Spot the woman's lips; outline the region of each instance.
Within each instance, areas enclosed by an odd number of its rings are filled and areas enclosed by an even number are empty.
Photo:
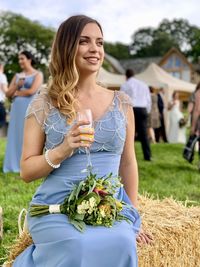
[[[98,63],[99,59],[100,58],[92,57],[85,57],[87,58],[83,58],[89,62],[89,63],[94,64]]]

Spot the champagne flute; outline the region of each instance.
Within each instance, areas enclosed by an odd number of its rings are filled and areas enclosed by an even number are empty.
[[[19,80],[23,82],[23,84],[21,88],[22,89],[24,89],[24,84],[26,76],[27,75],[23,72],[19,74]]]
[[[90,109],[83,109],[77,113],[77,121],[81,121],[85,120],[89,122],[89,124],[84,125],[80,126],[80,128],[84,128],[86,130],[91,130],[93,128],[92,125],[93,124],[92,113]],[[87,147],[85,147],[85,150],[87,158],[87,165],[86,169],[83,169],[82,172],[86,172],[90,173],[92,169],[92,164],[91,160],[90,149]],[[83,133],[81,133],[81,136],[83,136],[91,138],[93,137],[93,134]],[[89,143],[86,141],[81,141],[84,143]]]

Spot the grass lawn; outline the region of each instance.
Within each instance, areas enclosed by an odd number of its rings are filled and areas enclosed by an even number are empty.
[[[152,145],[153,158],[153,162],[147,162],[143,161],[142,151],[139,143],[136,143],[136,152],[138,161],[140,181],[139,190],[140,194],[148,193],[156,197],[162,198],[171,196],[176,199],[183,201],[188,200],[193,204],[200,205],[200,174],[197,170],[197,155],[192,165],[186,162],[182,157],[182,153],[183,145],[158,144]],[[2,206],[4,213],[4,237],[2,243],[0,243],[0,266],[3,262],[3,259],[6,255],[7,249],[17,235],[17,221],[18,215],[21,209],[28,206],[28,202],[30,201],[35,189],[40,183],[39,181],[28,184],[22,182],[17,174],[2,174],[2,166],[6,140],[4,139],[0,139],[0,206]]]

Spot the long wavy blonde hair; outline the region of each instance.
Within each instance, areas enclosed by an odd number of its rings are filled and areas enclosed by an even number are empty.
[[[77,85],[79,78],[79,74],[75,64],[77,50],[80,36],[82,31],[86,24],[91,23],[96,23],[102,32],[102,29],[99,23],[95,20],[89,17],[82,15],[76,15],[78,16],[73,16],[68,19],[61,24],[58,30],[53,43],[51,54],[51,59],[49,67],[50,71],[51,79],[48,86],[48,94],[62,114],[67,115],[67,121],[70,123],[75,119],[76,115],[76,111],[75,109],[78,104],[78,101],[76,97],[77,89]]]

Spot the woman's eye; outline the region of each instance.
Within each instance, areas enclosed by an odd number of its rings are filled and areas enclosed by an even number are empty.
[[[104,42],[102,41],[100,41],[96,44],[99,46],[103,46],[104,44]]]
[[[87,44],[87,40],[81,40],[80,39],[79,44]]]

